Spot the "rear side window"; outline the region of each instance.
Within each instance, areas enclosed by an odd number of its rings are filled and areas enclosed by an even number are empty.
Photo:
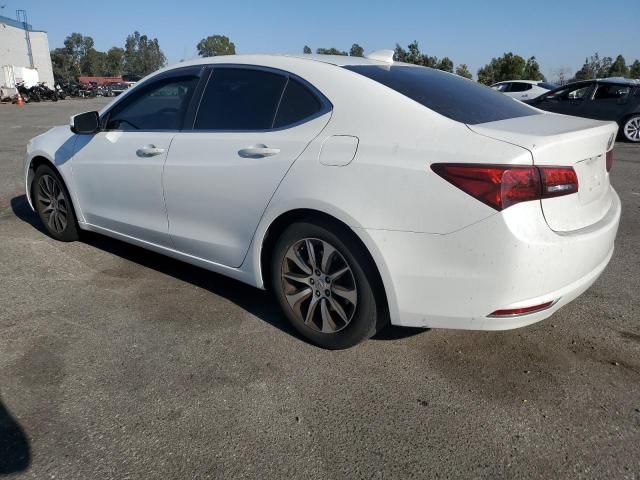
[[[598,86],[594,96],[594,100],[609,99],[616,99],[623,98],[628,96],[630,92],[630,87],[628,86],[612,84],[602,84]]]
[[[532,89],[532,85],[530,84],[519,82],[515,82],[511,84],[510,92],[521,92],[526,91]]]
[[[318,113],[321,109],[322,105],[318,98],[309,89],[293,78],[290,78],[283,95],[278,110],[276,119],[274,124],[274,128],[279,128],[298,123]]]
[[[287,80],[285,76],[270,72],[258,70],[235,68],[214,68],[201,101],[194,127],[197,130],[264,130],[272,128],[279,103]]]
[[[536,110],[493,89],[455,75],[424,67],[417,67],[400,65],[386,66],[357,65],[344,67],[378,82],[404,95],[434,111],[453,120],[467,124],[477,124],[539,114]]]

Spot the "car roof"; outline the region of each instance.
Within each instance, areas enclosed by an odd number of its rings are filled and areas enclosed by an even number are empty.
[[[508,83],[514,83],[514,82],[530,84],[536,85],[539,83],[544,83],[543,81],[523,80],[516,79],[512,80],[509,80],[505,81],[497,82],[491,85],[496,85]]]
[[[633,86],[640,86],[640,80],[624,78],[625,77],[609,77],[607,78],[602,78],[596,79],[597,82],[602,83],[606,83],[623,84]]]
[[[168,69],[190,66],[217,63],[232,63],[236,62],[245,63],[255,62],[259,63],[263,62],[268,63],[270,59],[278,58],[285,58],[303,61],[314,61],[336,66],[366,65],[389,66],[390,63],[378,60],[371,59],[364,57],[358,57],[342,55],[300,54],[253,54],[249,55],[229,55],[200,58],[186,61],[169,66]],[[407,65],[400,62],[394,62],[394,64]]]
[[[633,86],[640,86],[640,80],[629,79],[621,77],[609,77],[605,78],[582,80],[573,82],[562,85],[557,87],[552,91],[569,88],[575,86],[583,85],[587,85],[595,83],[610,84],[626,85]]]

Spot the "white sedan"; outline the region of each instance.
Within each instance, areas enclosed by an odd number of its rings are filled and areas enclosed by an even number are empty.
[[[621,210],[620,200],[608,181],[617,124],[548,113],[514,101],[485,86],[442,71],[394,62],[388,50],[364,58],[337,56],[223,56],[182,63],[153,73],[101,110],[73,116],[70,126],[57,127],[29,141],[25,165],[26,193],[51,237],[64,241],[77,240],[80,230],[90,230],[174,257],[260,288],[271,288],[292,325],[313,343],[328,348],[347,348],[375,334],[388,323],[402,326],[489,330],[512,329],[544,319],[585,291],[603,271],[612,256]]]
[[[521,101],[534,99],[558,87],[557,86],[546,82],[525,80],[513,80],[511,81],[504,81],[491,85],[492,88],[505,94],[506,95]]]

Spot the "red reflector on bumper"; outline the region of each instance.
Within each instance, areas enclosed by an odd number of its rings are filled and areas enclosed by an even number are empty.
[[[510,316],[520,315],[532,313],[544,310],[548,308],[554,304],[555,300],[539,304],[539,305],[509,309],[497,310],[490,314],[489,317],[493,317]]]

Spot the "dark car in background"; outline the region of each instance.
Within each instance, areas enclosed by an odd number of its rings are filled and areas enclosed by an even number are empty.
[[[601,120],[616,121],[620,127],[620,132],[630,142],[640,142],[640,81],[620,78],[608,78],[576,82],[552,90],[535,99],[524,102],[541,109],[552,112]]]

